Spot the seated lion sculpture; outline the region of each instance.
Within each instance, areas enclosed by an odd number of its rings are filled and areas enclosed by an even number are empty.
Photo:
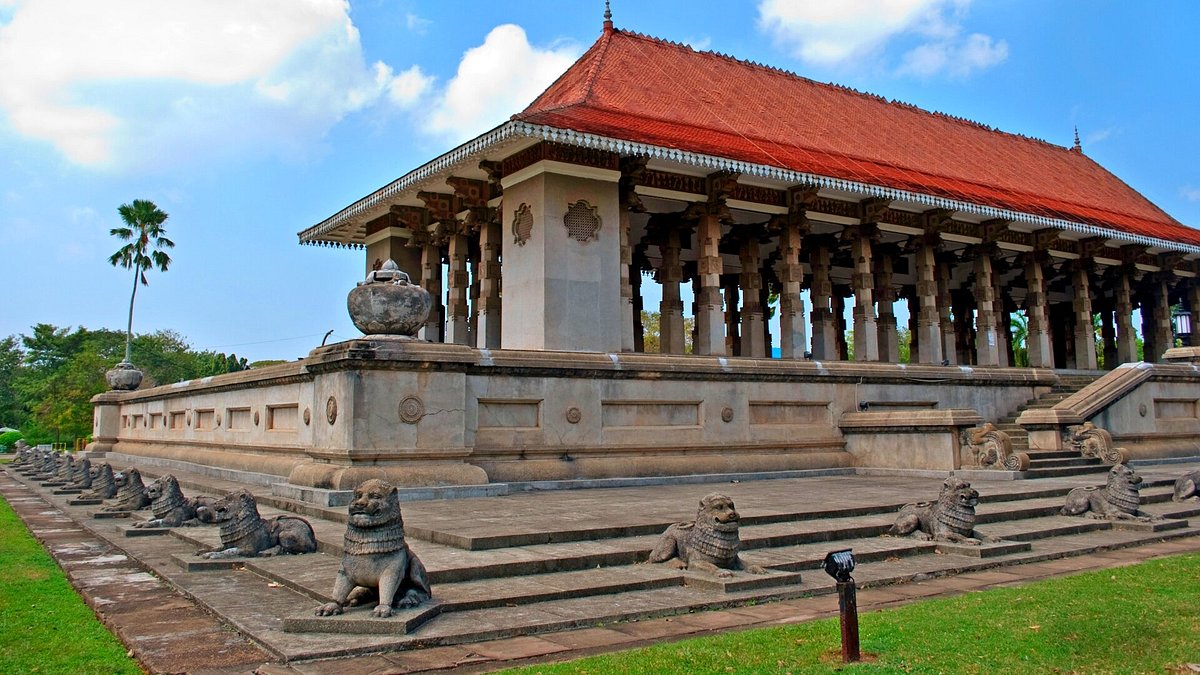
[[[1177,479],[1174,485],[1173,501],[1179,502],[1186,501],[1195,501],[1200,500],[1200,471],[1194,471],[1181,476]]]
[[[1083,515],[1095,519],[1151,521],[1152,517],[1140,511],[1140,485],[1142,478],[1132,469],[1123,464],[1117,464],[1109,471],[1107,484],[1103,487],[1090,486],[1074,488],[1068,494],[1060,515],[1072,516]]]
[[[199,554],[202,558],[215,559],[238,557],[268,557],[277,555],[311,553],[317,550],[315,535],[309,521],[296,516],[281,515],[265,519],[259,514],[254,496],[245,490],[240,490],[217,500],[203,510],[211,513],[212,520],[219,524],[223,549]]]
[[[976,517],[975,508],[978,504],[979,494],[967,481],[953,477],[945,479],[937,502],[920,502],[903,506],[894,524],[887,534],[896,536],[911,535],[919,539],[976,545],[986,542],[995,542],[996,538],[983,535],[975,531]]]
[[[111,503],[107,503],[102,507],[102,511],[135,511],[145,508],[150,505],[150,500],[145,493],[145,486],[139,470],[133,466],[123,471],[114,474],[114,481],[117,487],[117,491]]]
[[[205,524],[198,515],[198,508],[202,505],[210,506],[216,499],[209,497],[188,498],[184,496],[176,478],[170,474],[165,474],[146,486],[145,493],[151,500],[150,508],[154,518],[137,523],[133,527],[144,528],[195,526]],[[211,509],[205,509],[204,513],[211,514]]]
[[[385,481],[372,478],[358,486],[348,508],[349,514],[341,566],[335,581],[332,601],[316,609],[316,616],[329,616],[341,614],[347,605],[364,603],[372,599],[377,602],[372,615],[381,618],[392,617],[393,609],[414,607],[432,598],[426,568],[407,545],[397,488]]]
[[[81,490],[90,488],[92,483],[91,464],[89,458],[83,458],[75,463],[73,472],[70,480],[67,484],[68,488]]]
[[[117,493],[117,485],[111,465],[107,463],[100,463],[92,466],[90,470],[91,480],[90,490],[81,494],[80,499],[112,499]]]
[[[720,493],[711,493],[700,500],[698,512],[695,521],[672,524],[661,536],[650,554],[648,562],[655,563],[665,562],[678,569],[707,571],[721,578],[731,577],[734,570],[743,570],[753,574],[763,574],[768,571],[756,565],[746,565],[740,556],[739,515],[731,498]]]

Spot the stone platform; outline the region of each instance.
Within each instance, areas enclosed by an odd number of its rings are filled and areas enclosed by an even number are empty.
[[[454,645],[588,628],[832,593],[834,584],[818,567],[829,550],[852,547],[860,564],[854,575],[862,587],[871,588],[1002,567],[1018,579],[1024,564],[1197,536],[1200,504],[1170,502],[1173,479],[1200,463],[1142,467],[1144,510],[1166,518],[1158,524],[1123,524],[1057,515],[1067,491],[1077,486],[1101,484],[1104,476],[1090,475],[980,484],[979,530],[1005,541],[980,547],[939,544],[908,538],[882,537],[902,503],[935,499],[941,481],[926,477],[840,476],[541,492],[468,499],[406,502],[403,506],[410,545],[429,569],[435,602],[386,620],[372,619],[368,609],[352,609],[343,617],[317,618],[312,612],[330,594],[342,544],[344,509],[294,502],[272,494],[267,486],[256,488],[264,517],[286,510],[302,512],[312,520],[321,552],[305,556],[208,562],[194,556],[220,544],[216,527],[180,528],[154,536],[126,536],[135,521],[149,516],[148,510],[123,519],[95,519],[95,506],[70,506],[71,495],[57,495],[13,471],[8,474],[81,528],[124,553],[263,648],[274,660],[291,662]],[[772,570],[765,577],[739,573],[729,580],[642,563],[659,534],[670,523],[692,519],[699,498],[714,490],[733,496],[741,513],[745,560]],[[243,486],[207,476],[176,474],[188,495],[223,493]]]

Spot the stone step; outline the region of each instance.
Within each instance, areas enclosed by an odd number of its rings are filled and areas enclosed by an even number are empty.
[[[1103,465],[1100,459],[1093,458],[1087,458],[1076,455],[1068,458],[1044,458],[1031,455],[1030,469],[1065,467],[1090,467]]]
[[[1031,468],[1024,473],[1026,478],[1032,479],[1043,478],[1058,478],[1072,476],[1078,476],[1092,474],[1102,474],[1108,472],[1111,467],[1102,464],[1091,466],[1068,467],[1046,468]]]

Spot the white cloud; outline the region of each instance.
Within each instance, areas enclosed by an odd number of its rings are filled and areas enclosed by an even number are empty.
[[[1200,202],[1200,188],[1193,187],[1189,185],[1181,188],[1180,193],[1186,200],[1194,202]]]
[[[388,88],[388,97],[396,105],[403,108],[409,108],[416,104],[431,88],[435,78],[424,74],[419,66],[414,65],[391,79]]]
[[[424,125],[428,132],[457,141],[466,140],[500,123],[529,104],[579,57],[580,50],[577,45],[562,45],[540,48],[530,45],[525,32],[519,25],[505,24],[496,27],[487,35],[482,45],[467,50],[462,57],[456,74],[447,84]]]
[[[424,34],[433,23],[433,21],[423,18],[416,14],[408,12],[405,17],[406,25],[407,29],[419,34]]]
[[[391,68],[379,62],[368,67],[346,0],[208,0],[186,3],[139,0],[105,3],[64,0],[4,0],[16,7],[0,33],[0,106],[12,130],[23,136],[49,142],[73,163],[89,166],[137,167],[235,148],[298,152],[344,116],[388,96],[393,101],[420,86],[420,71],[410,69],[393,78]]]
[[[1084,136],[1083,145],[1088,146],[1098,144],[1121,133],[1122,129],[1115,127],[1107,127],[1096,131],[1088,133]]]
[[[922,42],[902,56],[899,73],[926,77],[942,72],[958,76],[999,63],[1007,57],[1007,43],[978,32],[962,36],[962,22],[971,0],[786,0],[759,0],[759,27],[773,38],[777,44],[805,62],[826,66],[850,65],[877,58],[890,41],[901,37],[914,38]]]

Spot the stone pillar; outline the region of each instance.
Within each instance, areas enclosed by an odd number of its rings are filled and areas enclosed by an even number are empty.
[[[740,329],[739,297],[737,279],[735,275],[722,275],[722,283],[721,288],[724,296],[725,316],[726,353],[732,356],[742,356],[742,343]]]
[[[776,267],[776,272],[782,286],[780,293],[780,308],[781,356],[785,359],[800,359],[808,348],[804,302],[801,296],[801,288],[803,281],[803,272],[800,262],[802,248],[801,227],[796,223],[782,225],[778,246],[780,254],[780,259]]]
[[[500,222],[487,222],[481,226],[480,237],[481,260],[480,265],[480,290],[478,306],[477,339],[477,347],[496,349],[501,348],[501,295],[502,273],[500,260],[502,253],[502,230]]]
[[[1113,313],[1109,308],[1105,308],[1100,312],[1101,318],[1101,332],[1103,347],[1103,353],[1104,369],[1111,370],[1117,366],[1119,362],[1116,340],[1116,332],[1113,317]]]
[[[1030,367],[1041,368],[1053,368],[1054,364],[1048,329],[1048,321],[1046,295],[1046,280],[1044,275],[1043,256],[1036,251],[1027,256],[1025,268],[1027,288],[1026,302],[1027,320],[1027,353]]]
[[[836,359],[844,361],[849,360],[850,356],[846,337],[847,329],[845,317],[845,299],[850,296],[842,291],[845,287],[835,288],[832,298],[834,330],[834,335],[836,342]]]
[[[1174,347],[1174,337],[1167,280],[1171,277],[1171,272],[1164,271],[1157,274],[1153,280],[1152,293],[1154,306],[1153,317],[1154,349],[1153,354],[1145,353],[1147,361],[1157,363],[1162,362],[1162,355],[1168,349]]]
[[[665,234],[665,241],[661,244],[662,264],[660,271],[660,277],[662,284],[662,299],[660,307],[660,352],[667,354],[684,354],[683,313],[683,306],[681,299],[682,264],[680,258],[681,248],[679,230],[673,227]]]
[[[952,302],[950,286],[953,264],[953,257],[949,253],[939,259],[937,267],[937,299],[936,303],[942,343],[942,357],[944,361],[951,365],[958,363],[958,353],[957,342],[952,314]]]
[[[468,251],[469,267],[471,274],[471,279],[469,289],[468,340],[467,344],[473,348],[484,346],[479,331],[479,320],[482,270],[481,257],[480,235],[478,231],[473,231],[468,237],[470,244]]]
[[[1072,271],[1074,331],[1074,349],[1076,369],[1097,369],[1097,363],[1090,284],[1090,261],[1079,260]]]
[[[972,294],[969,289],[961,288],[951,293],[954,330],[956,341],[955,350],[957,358],[957,363],[965,365],[974,365],[974,346],[973,303]]]
[[[427,242],[421,248],[421,285],[432,297],[432,306],[425,324],[422,337],[426,340],[433,342],[442,342],[446,338],[443,334],[443,323],[445,311],[443,305],[442,272],[442,260],[441,247],[435,243]]]
[[[917,248],[915,257],[917,317],[916,328],[913,333],[914,342],[917,346],[916,362],[928,364],[940,364],[943,358],[942,324],[939,312],[939,299],[941,295],[936,259],[938,236],[934,234],[925,236]]]
[[[915,291],[915,288],[910,286],[906,290],[908,303],[909,319],[908,323],[909,337],[910,342],[909,347],[909,363],[915,363],[919,362],[919,356],[921,352],[919,323],[920,317],[920,301]]]
[[[1115,316],[1117,327],[1117,364],[1137,362],[1138,358],[1136,348],[1136,335],[1133,324],[1132,314],[1134,309],[1133,305],[1131,283],[1131,270],[1122,270],[1119,274],[1116,286],[1116,299]]]
[[[742,270],[739,280],[742,302],[740,321],[740,332],[742,339],[742,347],[740,355],[757,358],[766,357],[763,324],[763,308],[760,302],[762,287],[762,280],[759,267],[759,239],[752,233],[747,233],[741,243],[739,254]]]
[[[725,322],[720,287],[720,279],[723,269],[719,245],[721,234],[721,226],[718,215],[706,214],[700,216],[696,234],[696,240],[698,247],[698,271],[701,287],[697,302],[699,311],[696,318],[698,331],[697,337],[696,352],[703,355],[726,355],[724,326]]]
[[[640,310],[634,300],[634,285],[632,277],[638,273],[633,268],[633,248],[631,240],[631,221],[628,206],[621,204],[619,219],[621,284],[620,286],[622,309],[621,352],[632,352],[636,350],[635,343],[635,314],[640,314]]]
[[[832,306],[833,291],[830,277],[831,255],[829,244],[823,241],[811,247],[810,264],[813,276],[810,292],[811,301],[813,305],[811,315],[813,337],[811,350],[814,360],[837,360],[836,324]]]
[[[1011,316],[1005,305],[1003,284],[1000,279],[1000,275],[994,268],[993,272],[994,292],[993,310],[997,319],[997,332],[1000,343],[998,349],[998,366],[1003,367],[1010,367],[1012,363],[1012,351]]]
[[[1186,292],[1187,310],[1190,314],[1191,326],[1191,332],[1188,336],[1186,346],[1200,346],[1200,342],[1197,338],[1200,331],[1200,327],[1197,322],[1200,321],[1200,282],[1194,279],[1188,283]]]
[[[878,328],[873,296],[874,282],[872,241],[877,231],[874,225],[863,224],[857,227],[847,229],[846,236],[850,238],[854,270],[852,278],[852,290],[855,301],[853,310],[854,352],[854,361],[879,361]]]
[[[641,294],[642,276],[639,269],[635,268],[630,274],[630,280],[632,300],[633,342],[633,352],[645,352],[644,335],[644,327],[641,314],[644,308],[644,302]]]
[[[456,233],[449,237],[449,284],[447,333],[446,341],[455,344],[469,345],[469,317],[468,296],[470,282],[468,268],[468,239],[465,235]]]
[[[993,245],[978,249],[975,264],[975,279],[974,294],[976,305],[976,315],[975,364],[982,366],[1000,366],[999,347],[999,334],[995,309],[995,292],[993,276],[992,257],[996,250]]]
[[[893,286],[893,251],[880,251],[875,264],[875,289],[874,294],[878,308],[878,355],[880,360],[892,363],[899,363],[899,342],[897,322],[894,312],[894,304],[897,294]]]

